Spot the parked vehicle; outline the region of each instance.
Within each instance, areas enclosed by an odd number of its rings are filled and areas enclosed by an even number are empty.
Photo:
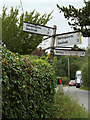
[[[69,86],[76,86],[76,84],[75,80],[71,80],[69,83]]]
[[[79,70],[77,71],[76,72],[75,78],[76,84],[76,88],[80,88],[80,87],[82,83],[81,75],[81,71]]]

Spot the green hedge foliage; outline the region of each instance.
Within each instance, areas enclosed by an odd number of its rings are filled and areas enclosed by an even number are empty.
[[[70,81],[68,78],[69,77],[62,77],[62,84],[64,85],[68,85]]]
[[[54,98],[54,94],[57,81],[55,74],[51,65],[45,61],[40,59],[35,60],[31,62],[30,62],[28,58],[23,57],[23,58],[17,53],[15,54],[3,48],[2,59],[2,102],[2,115],[3,119],[21,119],[44,118],[50,118],[52,111],[51,113],[51,109],[53,102]]]
[[[83,63],[82,70],[82,76],[83,86],[89,87],[90,83],[89,85],[88,72],[88,64],[87,61],[84,65]]]

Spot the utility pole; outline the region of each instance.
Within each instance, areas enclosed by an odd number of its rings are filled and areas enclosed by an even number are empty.
[[[52,63],[53,62],[54,50],[55,38],[57,26],[55,24],[53,27],[54,31],[53,29],[53,34],[51,42],[51,49],[50,53],[51,57],[50,62]]]
[[[70,81],[70,58],[68,56],[68,78]]]

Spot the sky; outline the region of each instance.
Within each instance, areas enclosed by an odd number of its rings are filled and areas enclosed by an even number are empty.
[[[2,12],[2,7],[5,5],[8,9],[8,10],[12,7],[10,6],[17,7],[20,9],[20,12],[26,11],[30,12],[31,11],[35,9],[37,11],[42,15],[42,14],[46,13],[48,14],[53,10],[52,16],[54,17],[47,23],[47,26],[52,27],[54,26],[52,25],[56,25],[57,27],[57,29],[56,33],[59,34],[73,31],[73,29],[71,29],[71,28],[68,24],[68,22],[64,17],[63,13],[59,13],[59,9],[57,8],[56,4],[59,4],[59,6],[65,6],[69,7],[67,6],[72,5],[76,8],[81,8],[85,6],[84,2],[83,1],[83,0],[4,0],[0,0],[1,1],[0,4],[1,5],[0,10],[0,15]],[[83,38],[82,36],[82,44],[78,46],[83,47],[89,46],[88,45],[88,40],[87,38]],[[22,2],[22,4],[21,6],[20,1]],[[22,10],[21,8],[23,7],[23,11]]]

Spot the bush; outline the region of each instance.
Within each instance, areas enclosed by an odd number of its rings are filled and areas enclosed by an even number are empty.
[[[88,111],[85,110],[84,106],[80,106],[78,103],[78,101],[73,99],[69,94],[63,94],[65,93],[61,94],[60,91],[58,91],[55,95],[55,101],[53,105],[53,109],[52,120],[54,119],[63,120],[88,120]]]
[[[62,77],[62,84],[64,85],[68,85],[70,80],[69,81],[68,77]]]
[[[88,80],[89,82],[88,77],[88,63],[84,63],[86,64],[83,64],[82,69],[82,77],[83,85],[87,87],[88,87]]]
[[[40,59],[37,60],[32,62],[29,61],[28,58],[20,58],[22,57],[18,54],[17,53],[15,54],[5,49],[3,49],[2,58],[2,99],[2,115],[3,119],[22,119],[41,118],[50,118],[51,112],[51,108],[54,98],[54,91],[56,86],[56,82],[57,82],[55,74],[51,65],[45,61]]]

